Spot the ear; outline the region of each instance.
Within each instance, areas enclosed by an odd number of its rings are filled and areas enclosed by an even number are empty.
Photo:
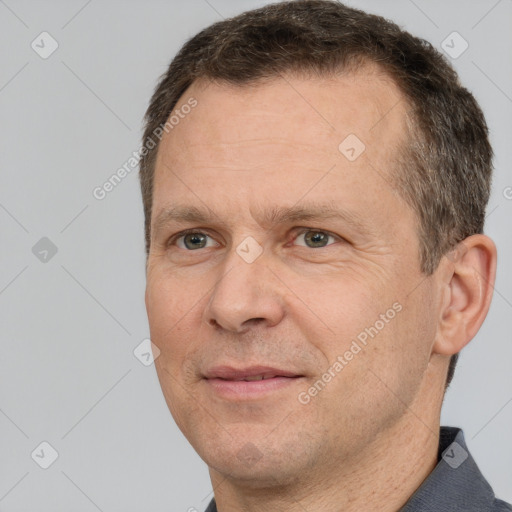
[[[438,332],[433,348],[434,353],[445,355],[453,355],[462,350],[476,334],[488,313],[494,288],[497,259],[496,247],[493,241],[487,235],[477,234],[468,237],[458,244],[456,248],[442,258],[440,271],[442,293]]]

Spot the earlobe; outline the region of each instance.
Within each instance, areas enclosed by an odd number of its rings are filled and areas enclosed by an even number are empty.
[[[444,274],[441,306],[440,310],[438,331],[433,352],[444,355],[452,355],[459,352],[474,337],[484,321],[490,306],[494,287],[497,257],[495,244],[487,235],[477,234],[471,236],[460,242],[456,248],[443,257],[441,264]]]

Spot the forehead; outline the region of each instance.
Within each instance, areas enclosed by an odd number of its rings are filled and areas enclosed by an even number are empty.
[[[306,78],[288,74],[269,81],[244,86],[202,81],[195,82],[183,95],[173,111],[179,110],[193,97],[198,105],[162,138],[156,161],[153,214],[157,215],[161,205],[177,200],[182,204],[187,201],[198,206],[207,206],[217,198],[226,207],[237,202],[230,189],[237,188],[249,210],[251,199],[261,204],[264,196],[294,204],[309,187],[309,198],[318,199],[323,187],[311,185],[329,174],[322,184],[331,188],[330,201],[345,196],[380,194],[383,185],[390,185],[397,148],[406,136],[405,122],[407,102],[393,81],[375,67],[368,66],[360,70],[331,77]],[[334,180],[344,186],[339,195],[333,188]],[[280,190],[276,185],[288,185]]]
[[[234,136],[250,135],[256,132],[281,133],[281,129],[285,128],[285,134],[294,136],[299,140],[307,139],[319,146],[320,141],[311,136],[332,134],[334,142],[351,130],[367,143],[389,141],[402,135],[408,102],[392,79],[376,65],[368,64],[356,71],[341,72],[334,76],[306,77],[288,73],[265,81],[240,85],[202,80],[195,81],[182,96],[175,107],[179,109],[192,96],[198,99],[199,106],[191,120],[181,123],[180,130],[173,130],[174,138],[186,140],[191,143],[201,143],[204,136],[217,136],[219,141],[231,142]],[[199,120],[203,121],[201,129],[197,130]],[[301,126],[295,123],[303,120]]]
[[[255,147],[258,139],[272,139],[277,142],[286,138],[289,144],[299,143],[305,151],[311,150],[339,154],[339,144],[350,134],[356,135],[365,145],[366,156],[379,157],[383,150],[394,148],[405,136],[405,117],[408,106],[405,98],[393,81],[375,65],[368,64],[358,70],[339,74],[331,77],[301,78],[291,74],[254,84],[237,85],[200,80],[193,83],[178,101],[174,111],[179,111],[193,96],[199,104],[187,115],[162,138],[158,157],[167,152],[167,157],[178,159],[183,156],[189,162],[195,155],[194,148],[201,148],[201,153],[197,157],[210,157],[219,162],[228,157],[236,166],[237,146],[245,150],[251,144]]]

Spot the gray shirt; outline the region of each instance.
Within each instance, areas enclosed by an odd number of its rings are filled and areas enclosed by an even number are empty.
[[[453,427],[441,427],[438,455],[438,463],[434,469],[399,512],[512,512],[512,506],[496,498],[492,489],[481,473],[467,448],[462,429]],[[213,498],[205,512],[218,512]]]

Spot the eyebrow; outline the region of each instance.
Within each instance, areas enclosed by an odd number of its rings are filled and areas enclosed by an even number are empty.
[[[359,232],[371,234],[373,232],[367,222],[358,214],[343,208],[333,201],[325,203],[310,202],[290,207],[276,206],[262,212],[256,217],[259,224],[263,226],[271,226],[303,221],[335,219],[339,219]],[[214,223],[221,224],[219,217],[209,208],[200,208],[190,205],[173,205],[162,210],[157,216],[154,222],[153,229],[155,235],[166,226],[172,223],[202,223],[207,224]]]

